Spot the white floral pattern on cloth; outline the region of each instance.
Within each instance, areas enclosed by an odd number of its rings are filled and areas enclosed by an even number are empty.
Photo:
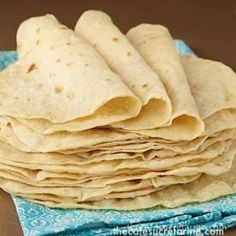
[[[65,236],[91,236],[96,235],[100,236],[117,235],[191,235],[204,235],[210,229],[226,229],[232,227],[236,227],[236,194],[234,194],[204,203],[196,203],[187,205],[173,209],[163,208],[154,208],[145,210],[133,211],[97,210],[70,209],[66,210],[60,209],[52,209],[36,204],[30,202],[15,196],[12,197],[15,205],[24,234],[26,236],[58,235]],[[14,62],[17,58],[17,53],[13,52],[0,52],[0,69],[4,68],[9,64]],[[182,40],[175,40],[176,48],[180,54],[193,55],[191,50]]]
[[[27,236],[55,235],[76,236],[87,236],[100,235],[104,236],[113,235],[131,235],[135,235],[135,232],[144,232],[149,231],[149,235],[153,235],[159,231],[159,235],[164,231],[163,235],[168,235],[166,230],[173,231],[177,229],[181,229],[181,235],[196,235],[196,232],[202,231],[203,235],[208,230],[213,229],[224,230],[232,227],[236,227],[236,194],[234,194],[205,203],[188,204],[188,205],[173,209],[161,208],[154,208],[145,210],[133,211],[101,210],[82,210],[70,209],[66,210],[60,209],[52,209],[29,202],[18,197],[13,197],[24,234]],[[171,232],[169,235],[179,235]]]

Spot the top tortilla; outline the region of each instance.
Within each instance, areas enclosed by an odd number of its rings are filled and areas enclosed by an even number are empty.
[[[82,39],[74,35],[73,31],[60,24],[55,17],[49,15],[31,18],[22,23],[17,32],[17,43],[19,59],[15,64],[11,65],[0,73],[0,115],[7,115],[15,118],[28,119],[43,125],[46,124],[62,126],[77,127],[78,130],[84,130],[137,116],[141,108],[141,102],[123,82],[120,77],[110,70],[102,58],[97,54],[95,50]]]

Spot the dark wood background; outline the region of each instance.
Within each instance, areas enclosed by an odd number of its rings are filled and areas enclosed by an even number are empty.
[[[230,66],[236,71],[236,0],[126,0],[63,0],[58,1],[42,0],[37,0],[33,1],[27,0],[0,0],[0,50],[15,50],[15,37],[17,28],[22,21],[32,16],[42,15],[48,13],[54,14],[60,21],[68,26],[73,28],[78,18],[82,12],[88,9],[98,9],[103,10],[110,15],[115,23],[124,33],[131,27],[141,23],[155,23],[162,24],[168,27],[173,37],[185,40],[190,47],[200,56],[207,58],[221,61]],[[14,207],[9,196],[0,190],[0,236],[22,235],[22,233]],[[236,231],[232,229],[224,235],[236,235]]]
[[[221,61],[236,69],[236,1],[234,0],[136,0],[96,0],[69,0],[51,1],[47,0],[39,1],[22,0],[18,1],[8,0],[0,1],[0,50],[7,50],[15,48],[15,36],[17,28],[22,21],[32,16],[42,15],[48,13],[54,14],[65,24],[73,28],[78,18],[82,12],[88,9],[99,9],[109,13],[114,21],[124,33],[133,26],[142,23],[155,23],[162,24],[168,27],[174,38],[180,38],[186,41],[195,51],[200,56]]]

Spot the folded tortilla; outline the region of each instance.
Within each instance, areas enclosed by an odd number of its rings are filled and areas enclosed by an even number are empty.
[[[124,83],[119,76],[110,70],[102,58],[98,55],[94,49],[81,38],[75,36],[74,32],[58,22],[56,18],[51,15],[31,18],[21,24],[17,33],[17,40],[19,59],[15,64],[9,66],[0,73],[0,115],[7,115],[14,118],[25,119],[25,121],[36,123],[44,127],[48,127],[52,131],[66,130],[69,126],[71,130],[74,126],[78,130],[84,130],[137,116],[141,108],[141,102]]]
[[[189,85],[174,44],[174,42],[167,28],[159,25],[142,24],[129,30],[127,34],[127,37],[137,50],[138,50],[145,60],[159,76],[166,89],[172,104],[172,115],[169,123],[169,127],[157,129],[140,131],[140,133],[151,136],[174,140],[179,139],[183,139],[190,140],[200,135],[204,130],[204,125],[202,120],[199,115],[197,106],[191,93]]]
[[[75,32],[78,37],[82,37],[90,43],[104,58],[112,70],[114,70],[123,80],[127,85],[140,99],[143,105],[141,113],[134,119],[124,121],[113,126],[129,130],[148,129],[159,127],[163,125],[169,121],[171,114],[172,107],[171,106],[170,100],[163,85],[158,76],[147,64],[141,56],[122,33],[113,23],[110,17],[101,11],[91,10],[84,12],[78,21],[75,28]]]
[[[181,56],[181,62],[188,79],[191,91],[198,107],[201,118],[204,120],[206,129],[202,135],[204,135],[217,132],[224,129],[227,129],[236,127],[236,75],[232,69],[222,63],[216,61],[198,58],[197,57]]]

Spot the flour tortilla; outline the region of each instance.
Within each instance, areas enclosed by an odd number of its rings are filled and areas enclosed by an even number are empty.
[[[0,115],[6,115],[21,119],[25,119],[24,122],[31,121],[49,128],[53,131],[65,130],[65,127],[77,127],[78,130],[84,130],[137,116],[141,108],[141,102],[123,82],[120,77],[110,70],[102,58],[96,52],[93,48],[86,43],[83,39],[76,37],[73,31],[60,24],[54,16],[50,15],[39,17],[34,17],[22,23],[17,32],[17,43],[20,48],[18,52],[20,58],[16,63],[9,66],[0,73]]]
[[[141,178],[136,178],[132,176],[127,176],[127,178],[122,180],[121,177],[119,180],[117,177],[115,182],[113,178],[101,179],[92,178],[86,181],[82,179],[71,178],[74,176],[67,173],[70,178],[63,178],[63,172],[61,178],[60,176],[53,178],[47,178],[54,172],[49,172],[46,178],[42,180],[38,181],[37,177],[38,175],[33,174],[29,174],[30,171],[24,171],[28,173],[27,176],[20,174],[18,168],[9,166],[8,165],[0,164],[1,170],[0,177],[11,180],[21,183],[36,187],[72,187],[95,188],[100,188],[105,187],[108,185],[112,186],[118,192],[117,186],[122,186],[119,184],[126,184],[126,186],[131,185],[135,185],[139,189],[154,186],[158,188],[165,185],[169,185],[179,183],[195,180],[196,178],[200,177],[200,174],[196,174],[191,176],[181,177],[177,176],[158,176],[153,173],[148,175],[151,177],[141,176]]]
[[[204,125],[202,120],[199,115],[197,107],[191,93],[187,79],[180,61],[180,59],[175,48],[173,40],[167,28],[159,25],[142,24],[129,30],[127,36],[130,41],[143,57],[145,60],[159,76],[165,87],[172,103],[172,116],[169,123],[169,127],[157,129],[139,131],[139,133],[155,137],[159,137],[172,140],[184,139],[185,140],[190,140],[200,135],[204,130]]]
[[[113,176],[126,173],[135,174],[143,173],[150,171],[161,172],[158,174],[164,175],[164,171],[170,171],[173,175],[177,175],[181,174],[183,177],[185,172],[181,173],[181,169],[190,166],[190,171],[193,166],[193,170],[197,166],[202,159],[204,164],[209,162],[213,164],[216,159],[219,160],[219,155],[223,155],[223,153],[228,151],[232,142],[231,140],[226,142],[222,142],[216,143],[204,151],[198,154],[193,155],[189,154],[177,156],[169,158],[155,158],[151,160],[147,161],[142,160],[141,158],[122,160],[102,161],[97,163],[87,164],[82,164],[76,161],[76,159],[67,159],[61,160],[58,158],[54,160],[53,157],[57,157],[56,155],[52,156],[51,160],[43,162],[44,154],[34,154],[36,155],[21,153],[6,147],[5,150],[2,144],[1,158],[0,163],[7,164],[32,170],[40,170],[56,172],[60,173],[64,172],[81,174],[85,174],[93,176],[106,176],[108,175]],[[128,154],[119,154],[125,156]],[[205,171],[211,172],[211,169]],[[180,171],[175,169],[178,167]],[[28,156],[28,162],[26,161]],[[222,157],[222,161],[224,160]]]
[[[159,155],[159,151],[154,149],[147,151],[149,152],[127,153],[122,151],[115,153],[105,153],[98,156],[93,157],[89,158],[84,158],[83,156],[71,154],[72,155],[67,155],[56,153],[26,153],[18,150],[7,144],[0,142],[0,155],[6,159],[12,160],[18,162],[36,164],[61,165],[94,165],[102,163],[115,163],[115,161],[124,161],[123,163],[127,162],[127,163],[136,161],[141,162],[147,163],[147,159],[148,160],[156,159],[153,161],[158,161],[175,162],[175,160],[180,161],[188,156],[192,159],[196,159],[200,156],[205,153],[213,153],[217,154],[223,151],[230,143],[235,138],[231,136],[224,135],[213,138],[210,138],[201,146],[196,150],[189,152],[175,153],[175,155],[169,157],[168,155],[161,157]],[[160,150],[163,151],[164,156],[164,150]]]
[[[52,16],[37,17],[25,22],[19,29],[17,38],[19,61],[0,73],[0,77],[3,81],[0,91],[0,98],[10,94],[10,104],[0,103],[0,180],[0,186],[6,191],[52,207],[94,208],[137,209],[162,205],[171,207],[194,201],[203,201],[227,194],[236,192],[236,178],[231,169],[236,151],[235,134],[235,101],[236,97],[233,93],[235,86],[235,74],[230,69],[219,63],[198,58],[179,58],[173,48],[171,37],[163,27],[155,28],[159,33],[157,38],[163,46],[155,45],[161,54],[159,72],[155,70],[156,74],[152,71],[129,42],[103,13],[95,12],[99,16],[97,21],[104,19],[109,31],[117,34],[122,39],[116,50],[118,57],[122,59],[122,53],[132,49],[136,59],[140,73],[149,70],[155,78],[166,76],[165,80],[170,77],[172,82],[182,82],[188,89],[184,95],[172,95],[176,98],[192,98],[188,101],[174,100],[182,110],[178,114],[172,110],[172,115],[168,119],[168,107],[165,120],[162,116],[156,122],[160,125],[158,129],[145,118],[146,123],[133,121],[138,130],[131,125],[126,131],[119,125],[124,124],[139,114],[141,107],[143,112],[147,100],[149,108],[153,107],[150,99],[140,96],[125,85],[124,79],[112,72],[101,57],[81,38],[76,36]],[[91,58],[98,75],[101,68],[104,73],[102,78],[95,78],[96,82],[106,81],[104,74],[112,75],[117,84],[116,88],[107,85],[106,89],[112,88],[107,94],[103,94],[95,101],[89,100],[86,107],[82,106],[68,114],[69,102],[62,105],[61,110],[57,107],[50,109],[50,104],[59,101],[49,96],[50,101],[45,103],[45,110],[36,103],[34,107],[27,107],[23,101],[23,107],[13,106],[14,99],[18,105],[20,99],[15,97],[13,89],[26,100],[31,101],[23,89],[47,99],[42,88],[35,82],[43,82],[47,89],[53,88],[55,94],[63,94],[68,85],[72,92],[77,81],[76,73],[82,72],[89,81],[95,74],[79,67],[89,55],[94,55],[96,63]],[[122,67],[121,62],[112,57],[107,61],[112,70],[112,65],[117,66],[117,73],[125,72],[132,75],[131,70]],[[168,105],[168,96],[172,99],[167,88],[168,95],[156,97],[164,106]],[[112,90],[125,88],[124,92],[119,91],[108,101],[104,101]],[[55,81],[62,83],[62,87],[48,79],[53,72]],[[73,63],[67,53],[71,53],[76,62],[77,67],[73,69]],[[173,89],[184,89],[179,85],[173,85]],[[150,125],[151,129],[142,129],[142,125]],[[16,88],[10,78],[18,82]],[[81,51],[73,50],[76,44]],[[94,128],[98,125],[107,125],[106,127]],[[66,61],[57,61],[59,56]],[[85,87],[89,85],[81,80]],[[111,120],[105,122],[105,116]],[[100,105],[95,110],[95,103]],[[169,61],[161,61],[166,57]],[[120,101],[120,93],[124,95]],[[11,112],[5,114],[4,109]],[[76,102],[82,101],[81,96]],[[88,109],[91,114],[85,114]],[[79,112],[85,112],[83,117]],[[45,117],[41,117],[43,111]],[[184,129],[178,128],[184,125]],[[84,55],[85,51],[90,53]],[[12,84],[12,88],[7,88]]]
[[[236,193],[236,174],[235,176],[236,161],[234,161],[232,168],[227,172],[222,175],[216,177],[208,175],[204,175],[196,180],[188,184],[178,185],[171,186],[165,189],[140,197],[129,198],[121,199],[113,199],[97,201],[93,201],[79,202],[75,199],[69,198],[64,198],[53,196],[54,200],[49,201],[47,196],[40,194],[35,195],[27,194],[22,194],[23,197],[31,201],[51,207],[66,208],[112,209],[123,210],[134,210],[148,208],[156,206],[162,206],[171,208],[180,206],[187,203],[208,201],[218,197],[223,196],[230,194]],[[12,186],[1,180],[1,185],[4,186],[3,188],[9,191],[10,189],[13,190]],[[228,153],[226,157],[231,157],[235,155],[235,150]]]
[[[227,109],[216,112],[205,120],[206,127],[207,127],[203,135],[208,135],[213,133],[218,132],[225,129],[232,129],[236,127],[236,110],[234,109]]]
[[[40,193],[49,194],[54,194],[58,196],[65,197],[78,197],[80,201],[84,201],[90,199],[98,198],[102,199],[105,196],[111,193],[117,193],[125,195],[130,194],[134,194],[135,191],[142,190],[146,191],[148,189],[154,191],[156,191],[161,188],[175,184],[182,183],[187,183],[196,180],[200,175],[196,175],[185,177],[180,177],[170,176],[159,178],[154,178],[151,182],[151,179],[141,180],[137,182],[133,181],[126,181],[111,185],[108,185],[104,187],[94,187],[94,188],[75,186],[67,186],[63,185],[55,186],[50,185],[42,186],[38,183],[34,183],[28,180],[16,178],[11,174],[5,175],[2,171],[0,179],[4,179],[6,182],[8,179],[10,184],[15,184],[14,193],[22,193],[26,194],[29,193],[42,194]],[[22,188],[24,188],[24,192],[22,192]],[[154,182],[155,188],[153,185]],[[5,177],[8,176],[8,178]],[[16,186],[19,185],[19,187]]]
[[[88,160],[97,160],[98,157],[105,154],[110,154],[123,152],[132,153],[138,153],[150,151],[155,149],[156,157],[169,157],[174,156],[178,154],[192,153],[198,153],[202,151],[208,147],[216,142],[221,141],[225,141],[230,139],[234,139],[236,135],[236,129],[228,129],[216,133],[213,135],[208,135],[200,137],[195,139],[190,142],[185,141],[171,144],[161,143],[155,142],[155,140],[147,140],[144,142],[138,142],[135,144],[122,145],[110,146],[100,146],[100,145],[86,149],[60,151],[60,153],[65,154],[71,154],[79,156],[84,158]]]
[[[117,185],[109,185],[103,188],[96,188],[98,189],[90,188],[92,189],[84,188],[52,188],[54,187],[46,188],[36,188],[32,187],[22,184],[17,183],[12,189],[17,193],[17,185],[19,185],[18,191],[21,193],[27,193],[27,188],[29,193],[38,193],[53,194],[65,197],[78,197],[78,201],[83,201],[88,200],[95,197],[101,197],[110,193],[113,191],[123,191],[136,190],[143,186],[145,188],[150,186],[150,181],[149,183],[147,179],[135,185],[129,182],[119,183]],[[177,168],[170,171],[168,174],[172,173],[176,173],[181,172],[180,176],[184,176],[183,172],[187,173],[191,173],[190,176],[201,173],[207,173],[213,175],[219,175],[229,170],[232,164],[233,156],[229,157],[227,155],[227,151],[223,155],[218,157],[213,161],[209,163],[193,167],[194,168],[188,167],[182,167],[178,169]],[[2,183],[3,188],[7,188],[12,186],[12,181],[6,180],[7,183]],[[165,175],[164,171],[161,175]],[[8,189],[9,192],[13,191]],[[134,192],[130,194],[135,194]],[[221,171],[224,170],[224,172]]]
[[[190,178],[191,179],[195,179],[199,177],[200,173],[185,176],[181,176],[169,175],[167,171],[164,175],[160,175],[160,173],[154,171],[137,174],[118,175],[114,176],[110,175],[106,176],[94,176],[88,175],[63,172],[58,173],[41,170],[32,170],[24,168],[18,166],[14,166],[9,164],[0,163],[2,173],[0,174],[4,179],[7,176],[15,181],[25,183],[29,185],[38,186],[44,186],[49,187],[54,185],[63,187],[70,186],[78,186],[88,188],[92,188],[105,187],[108,185],[112,185],[117,184],[123,182],[130,182],[130,184],[135,184],[139,183],[144,180],[151,180],[153,185],[156,187],[161,187],[160,183],[164,183],[163,182],[171,184],[173,179],[173,182],[178,181],[186,181]]]
[[[168,122],[170,118],[172,109],[170,100],[163,85],[158,76],[147,64],[141,56],[122,33],[113,23],[110,17],[102,11],[89,10],[89,11],[84,12],[77,22],[75,29],[75,33],[80,37],[82,37],[90,43],[104,58],[112,70],[116,71],[131,90],[139,97],[142,102],[143,106],[141,113],[135,119],[131,119],[117,124],[114,126],[130,130],[157,128]]]
[[[157,149],[160,148],[172,150],[178,153],[190,152],[196,149],[203,144],[208,137],[217,134],[209,134],[196,139],[190,142],[165,143],[165,140],[157,140],[151,141],[152,139],[148,137],[141,137],[140,135],[133,133],[120,132],[107,129],[94,129],[81,132],[67,133],[67,132],[48,135],[43,135],[32,130],[14,119],[9,119],[1,118],[0,140],[10,144],[20,150],[28,152],[63,152],[67,154],[81,152],[87,152],[93,150],[96,154],[97,150],[107,150],[107,154],[110,151],[115,150],[117,146],[121,152],[141,152],[149,150],[153,148]],[[135,139],[136,144],[131,145],[130,149],[120,146],[116,142],[114,146],[111,141],[116,140],[122,141]],[[230,135],[234,136],[234,132],[232,129],[229,134]],[[227,122],[224,120],[221,119],[222,125]],[[111,144],[111,145],[106,148],[107,142]],[[209,125],[214,126],[214,123],[209,123]],[[142,145],[143,141],[146,143]],[[101,145],[101,148],[98,146]]]
[[[58,132],[54,134],[50,135],[45,135],[36,132],[16,120],[12,118],[1,117],[0,120],[1,129],[0,130],[0,139],[5,142],[9,143],[13,146],[21,150],[28,152],[49,152],[67,149],[72,149],[82,147],[88,147],[100,143],[104,143],[116,140],[120,140],[135,139],[141,136],[134,133],[127,133],[100,128],[87,130],[86,131],[70,133],[68,132]]]
[[[205,123],[206,128],[203,134],[204,135],[216,132],[223,129],[227,129],[236,127],[236,93],[235,95],[236,87],[236,74],[232,70],[232,69],[222,63],[215,61],[203,59],[195,57],[181,56],[181,61],[189,82],[191,91],[198,107],[201,116]]]
[[[199,109],[200,116],[204,120],[219,111],[230,109],[236,109],[236,75],[233,70],[229,67],[220,62],[200,58],[191,56],[181,56],[181,62],[189,82],[190,88],[193,96]]]

